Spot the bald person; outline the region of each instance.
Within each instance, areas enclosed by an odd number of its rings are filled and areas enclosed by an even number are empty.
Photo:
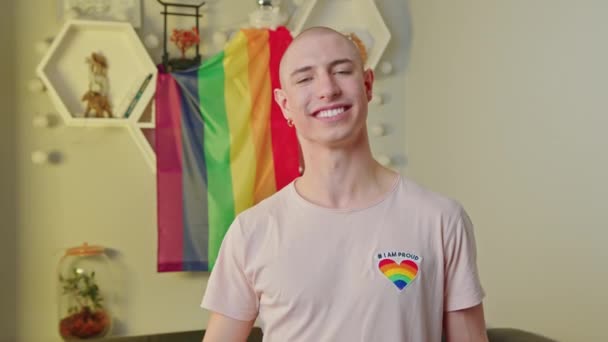
[[[473,226],[466,212],[458,202],[438,194],[379,164],[372,156],[367,131],[368,102],[372,99],[373,71],[365,69],[357,46],[342,34],[324,26],[305,30],[294,39],[284,54],[280,66],[281,89],[274,89],[274,97],[289,125],[295,129],[302,149],[305,171],[301,176],[269,198],[238,215],[225,236],[215,265],[208,282],[201,306],[211,312],[203,342],[245,342],[255,321],[259,322],[266,342],[409,341],[415,342],[462,341],[470,342],[487,341],[482,301],[485,295],[478,274]]]

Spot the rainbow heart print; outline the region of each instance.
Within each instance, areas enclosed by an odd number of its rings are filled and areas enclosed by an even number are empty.
[[[390,258],[383,258],[378,262],[378,267],[382,274],[396,286],[401,291],[407,287],[416,277],[418,275],[419,267],[417,263],[410,259],[405,259],[398,263],[394,260]]]

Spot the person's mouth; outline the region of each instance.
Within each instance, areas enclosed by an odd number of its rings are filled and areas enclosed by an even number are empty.
[[[332,106],[321,108],[313,113],[313,117],[326,121],[333,121],[339,119],[344,116],[345,116],[348,111],[351,107],[350,105],[336,105]]]

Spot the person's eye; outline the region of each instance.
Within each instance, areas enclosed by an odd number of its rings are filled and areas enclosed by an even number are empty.
[[[313,78],[309,77],[304,77],[296,80],[296,84],[302,84],[307,82],[311,80]]]
[[[351,70],[347,69],[340,69],[342,70],[337,70],[336,69],[335,74],[350,75],[352,72]]]

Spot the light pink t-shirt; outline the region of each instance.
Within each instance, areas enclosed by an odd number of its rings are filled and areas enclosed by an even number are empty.
[[[266,342],[359,341],[393,341],[432,342],[441,340],[443,315],[445,311],[464,309],[481,303],[484,295],[477,271],[475,240],[471,221],[459,203],[432,192],[401,175],[389,194],[369,207],[355,210],[337,210],[320,207],[307,201],[297,193],[293,182],[266,200],[240,214],[229,229],[210,277],[201,307],[240,320],[259,320]]]

